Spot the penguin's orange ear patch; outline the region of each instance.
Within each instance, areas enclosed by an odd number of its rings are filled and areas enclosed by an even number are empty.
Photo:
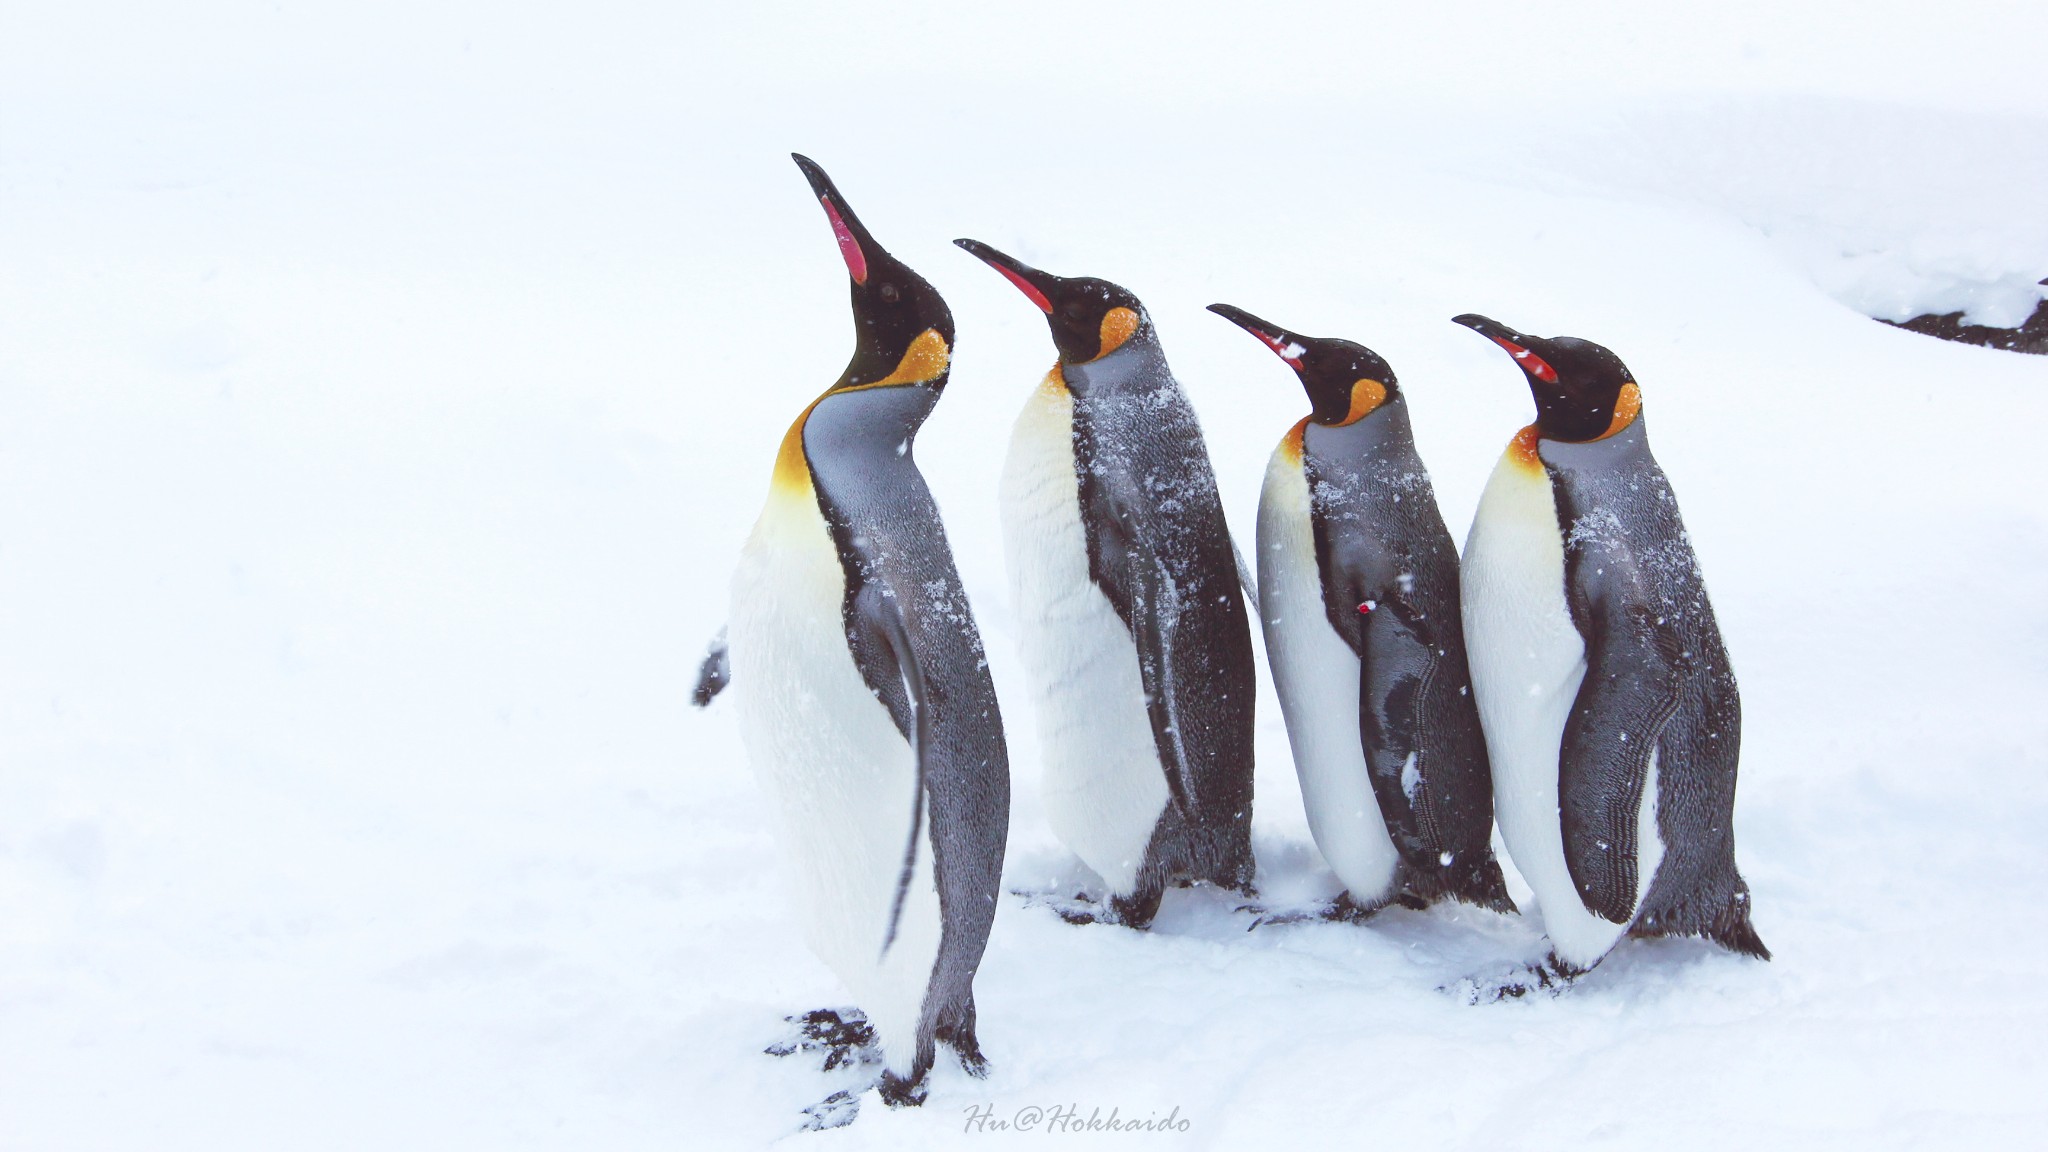
[[[949,369],[950,351],[943,337],[934,329],[926,329],[913,340],[892,375],[875,382],[870,387],[926,383],[945,373]]]
[[[1385,403],[1388,394],[1385,385],[1377,381],[1361,378],[1352,385],[1349,411],[1340,426],[1350,425],[1370,414]]]
[[[1622,431],[1635,421],[1641,411],[1641,396],[1639,387],[1635,382],[1631,381],[1624,384],[1617,398],[1609,428],[1597,439],[1605,439]]]
[[[1488,337],[1507,351],[1526,372],[1537,379],[1546,383],[1556,383],[1558,378],[1554,368],[1532,351],[1504,338],[1497,336]]]
[[[1100,347],[1097,357],[1105,356],[1117,349],[1135,333],[1140,325],[1137,313],[1131,308],[1119,306],[1111,309],[1104,316],[1099,327]]]
[[[851,277],[856,284],[864,285],[868,276],[867,261],[859,243],[830,198],[821,196],[820,200],[833,227],[837,241]]]

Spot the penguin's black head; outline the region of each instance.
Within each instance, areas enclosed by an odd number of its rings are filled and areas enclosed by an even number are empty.
[[[835,388],[881,384],[923,384],[937,391],[943,389],[955,331],[950,311],[934,287],[877,245],[823,170],[806,156],[792,154],[822,205],[832,225],[851,280],[851,303],[856,325],[856,351]]]
[[[1044,311],[1063,364],[1081,364],[1108,355],[1150,324],[1139,299],[1125,289],[1108,281],[1087,277],[1066,278],[1039,271],[987,245],[970,239],[957,239],[956,244],[995,268]]]
[[[1640,391],[1628,369],[1616,355],[1601,345],[1573,337],[1542,338],[1526,335],[1481,315],[1466,314],[1455,317],[1454,322],[1473,329],[1508,351],[1527,378],[1537,405],[1539,435],[1554,441],[1583,442],[1601,439],[1627,427],[1640,412]]]
[[[1311,419],[1318,424],[1334,426],[1353,424],[1381,406],[1397,389],[1397,380],[1389,365],[1373,350],[1344,339],[1304,337],[1232,306],[1218,303],[1207,309],[1228,319],[1263,342],[1297,373],[1312,403]]]

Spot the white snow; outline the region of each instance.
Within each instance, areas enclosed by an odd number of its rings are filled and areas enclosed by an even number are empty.
[[[10,1149],[727,1148],[777,1141],[838,1081],[762,1053],[786,1013],[850,1000],[803,942],[729,700],[696,714],[685,701],[784,430],[850,353],[844,267],[788,150],[823,163],[877,237],[945,293],[960,325],[953,383],[918,444],[987,639],[1017,766],[1008,884],[1043,889],[1093,882],[1047,829],[994,512],[1002,443],[1053,350],[1038,312],[949,240],[974,235],[1056,273],[1104,275],[1139,293],[1202,420],[1234,527],[1249,533],[1267,448],[1306,408],[1294,376],[1202,306],[1222,299],[1299,331],[1359,339],[1395,366],[1452,535],[1462,538],[1493,460],[1531,408],[1511,363],[1447,317],[1465,311],[1612,346],[1633,369],[1723,626],[1746,703],[1737,839],[1769,965],[1687,942],[1625,945],[1566,997],[1469,1008],[1436,986],[1541,955],[1539,925],[1463,908],[1257,929],[1220,894],[1171,893],[1151,934],[1074,925],[1006,895],[976,988],[989,1081],[941,1063],[923,1109],[881,1108],[806,1147],[955,1147],[973,1108],[1180,1117],[1188,1129],[1099,1136],[1145,1147],[2015,1147],[2039,1141],[2048,761],[2046,359],[1943,343],[1865,320],[1956,307],[2011,323],[2048,270],[2048,92],[2039,79],[2048,8],[2016,4],[1396,6],[1040,5],[975,15],[929,7],[208,4],[12,6],[0,26],[0,1147]],[[1262,695],[1256,841],[1266,902],[1302,905],[1337,889],[1309,839],[1277,706]]]

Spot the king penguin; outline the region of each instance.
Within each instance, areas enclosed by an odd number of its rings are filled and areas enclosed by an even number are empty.
[[[928,283],[881,248],[815,162],[795,156],[830,223],[850,277],[857,346],[842,376],[790,424],[775,462],[767,502],[744,548],[733,580],[729,656],[747,754],[778,813],[807,942],[853,992],[866,1014],[883,1055],[882,1095],[890,1104],[919,1103],[937,1040],[953,1046],[970,1072],[981,1070],[972,983],[991,930],[1007,833],[1009,790],[1005,735],[983,648],[935,502],[915,462],[914,437],[946,386],[954,329],[948,306]]]
[[[1391,367],[1377,353],[1352,341],[1301,336],[1227,304],[1209,308],[1255,336],[1296,372],[1313,410],[1290,429],[1271,456],[1262,491],[1257,528],[1259,607],[1269,661],[1291,742],[1312,836],[1347,890],[1332,913],[1362,916],[1394,902],[1420,908],[1447,896],[1506,913],[1515,910],[1491,847],[1493,801],[1486,747],[1470,685],[1460,607],[1458,557],[1414,442],[1406,402]]]
[[[1253,790],[1254,662],[1235,556],[1199,424],[1163,355],[1155,328],[1135,295],[1107,281],[1045,274],[974,240],[957,244],[995,268],[1046,314],[1059,356],[1015,425],[1001,482],[1000,506],[1022,654],[1032,679],[1044,757],[1043,798],[1051,826],[1109,888],[1109,919],[1137,928],[1150,924],[1167,885],[1203,881],[1249,894],[1255,873],[1249,837]]]
[[[1463,607],[1471,672],[1491,760],[1500,827],[1513,862],[1534,891],[1553,950],[1550,969],[1568,979],[1595,966],[1623,936],[1703,936],[1739,953],[1769,959],[1751,923],[1750,893],[1734,862],[1733,812],[1740,733],[1738,689],[1673,490],[1650,450],[1637,382],[1615,353],[1582,339],[1531,337],[1480,315],[1454,318],[1504,348],[1521,369],[1534,396],[1538,420],[1514,436],[1483,492],[1463,558]]]

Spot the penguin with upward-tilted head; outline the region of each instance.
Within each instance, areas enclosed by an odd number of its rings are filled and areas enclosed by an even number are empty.
[[[981,1070],[972,982],[990,933],[1004,852],[1009,803],[1007,755],[1001,719],[981,643],[935,502],[914,460],[913,439],[946,385],[954,330],[949,309],[930,285],[878,246],[819,166],[796,156],[830,222],[850,276],[857,349],[841,377],[797,417],[782,442],[765,507],[744,548],[733,583],[729,656],[748,756],[780,816],[808,942],[857,996],[881,1048],[883,1098],[893,1104],[920,1102],[936,1040],[951,1045],[971,1072]],[[826,1122],[850,1121],[852,1110],[841,1106]]]
[[[1395,901],[1419,908],[1447,896],[1503,912],[1515,910],[1490,847],[1494,805],[1486,749],[1470,687],[1459,604],[1458,558],[1413,439],[1405,400],[1390,366],[1375,352],[1351,341],[1301,336],[1227,304],[1210,308],[1258,338],[1296,372],[1312,403],[1312,413],[1293,426],[1272,455],[1261,496],[1257,536],[1259,607],[1270,663],[1288,730],[1312,835],[1346,889],[1332,915],[1364,915]]]
[[[1538,418],[1514,437],[1485,488],[1465,550],[1462,587],[1469,660],[1494,773],[1495,802],[1506,847],[1539,901],[1554,955],[1539,977],[1572,977],[1596,965],[1622,936],[1703,936],[1742,954],[1769,958],[1751,923],[1750,891],[1735,867],[1733,819],[1741,713],[1736,684],[1673,490],[1649,448],[1638,385],[1618,356],[1577,337],[1531,337],[1485,317],[1468,314],[1454,318],[1507,350],[1528,379]]]
[[[1023,655],[1034,682],[1045,762],[1044,801],[1052,828],[1109,887],[1109,918],[1139,928],[1151,923],[1166,885],[1202,880],[1248,894],[1255,874],[1249,838],[1253,785],[1254,663],[1235,557],[1199,424],[1164,358],[1154,327],[1135,295],[1105,280],[1047,275],[973,240],[957,244],[994,267],[1045,313],[1060,356],[1018,419],[1001,481],[1001,510]]]

